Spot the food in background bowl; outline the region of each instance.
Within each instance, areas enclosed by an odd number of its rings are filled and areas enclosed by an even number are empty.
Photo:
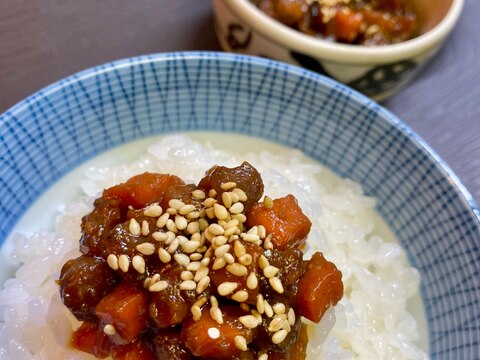
[[[282,0],[251,0],[255,5],[269,16],[295,29],[307,34],[343,43],[365,45],[370,46],[392,44],[411,39],[419,34],[418,18],[411,4],[411,0]]]

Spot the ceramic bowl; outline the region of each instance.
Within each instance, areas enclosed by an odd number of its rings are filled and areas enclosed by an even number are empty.
[[[395,116],[364,96],[330,79],[297,67],[264,59],[220,53],[171,53],[128,59],[100,66],[69,77],[38,92],[0,116],[0,241],[3,258],[0,269],[4,275],[9,263],[7,257],[12,231],[47,225],[43,216],[55,213],[56,204],[69,201],[79,184],[69,176],[87,161],[102,156],[108,151],[134,141],[169,133],[202,131],[218,137],[220,132],[249,136],[250,140],[261,139],[301,150],[312,159],[323,164],[338,174],[361,183],[366,193],[378,199],[378,210],[406,251],[411,262],[420,271],[422,304],[425,310],[428,335],[427,347],[432,358],[475,359],[480,353],[480,276],[480,225],[478,208],[450,169],[422,140]],[[249,143],[240,139],[236,145],[249,149]],[[29,210],[38,206],[40,200],[44,201],[34,216]],[[116,161],[129,162],[129,154]]]
[[[408,41],[392,45],[372,47],[342,44],[312,37],[290,28],[264,14],[248,0],[213,0],[213,6],[216,22],[216,31],[220,44],[225,51],[252,55],[274,59],[301,66],[330,77],[350,86],[376,100],[381,101],[394,94],[413,79],[418,70],[434,56],[454,27],[463,7],[464,0],[416,0],[416,6],[421,24],[421,35]]]

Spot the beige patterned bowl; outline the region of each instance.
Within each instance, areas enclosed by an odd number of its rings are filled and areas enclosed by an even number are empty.
[[[395,93],[412,80],[417,72],[439,49],[456,24],[464,4],[464,0],[415,0],[421,24],[421,35],[408,41],[392,45],[372,47],[336,43],[312,37],[292,29],[269,17],[259,10],[248,0],[213,0],[217,34],[222,47],[226,51],[265,57],[295,64],[328,76],[346,84],[378,101],[385,99]]]

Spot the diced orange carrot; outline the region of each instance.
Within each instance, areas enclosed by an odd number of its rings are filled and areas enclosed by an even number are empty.
[[[107,357],[110,353],[110,349],[112,344],[108,336],[99,328],[98,323],[93,322],[85,321],[74,333],[72,337],[72,344],[75,349],[92,354],[93,355],[98,358],[103,358]]]
[[[156,357],[149,347],[140,339],[136,339],[128,344],[120,346],[113,346],[111,351],[112,359],[115,360],[156,360]]]
[[[108,198],[115,197],[121,200],[123,207],[133,206],[135,208],[140,208],[150,203],[161,201],[167,188],[172,185],[183,184],[185,183],[178,177],[173,175],[165,174],[149,173],[147,172],[131,178],[126,182],[104,190],[104,197]]]
[[[264,226],[268,234],[273,233],[272,243],[275,249],[282,250],[304,244],[311,227],[311,222],[303,213],[297,202],[296,198],[292,194],[285,197],[273,200],[273,205],[270,209],[263,203],[256,203],[247,214],[247,226],[262,225]]]
[[[123,344],[128,343],[135,339],[146,326],[148,315],[149,296],[143,289],[139,289],[125,283],[122,283],[109,294],[102,299],[96,307],[95,313],[100,320],[102,325],[110,324],[114,326],[116,333],[110,336],[111,340],[116,344]]]
[[[363,14],[360,12],[356,12],[349,9],[337,11],[334,19],[330,21],[327,25],[327,33],[330,33],[336,37],[336,39],[349,43],[353,43],[359,34],[361,25],[363,20]]]
[[[223,316],[223,324],[220,325],[212,318],[208,307],[203,309],[201,317],[198,321],[194,321],[191,317],[183,324],[181,335],[186,347],[196,356],[217,358],[222,359],[231,359],[239,356],[240,352],[235,345],[235,338],[242,335],[248,345],[253,339],[253,331],[241,324],[238,318],[249,313],[243,312],[238,306],[222,306],[221,309]]]
[[[342,273],[336,267],[333,263],[326,260],[321,253],[316,252],[312,257],[308,264],[307,269],[303,276],[300,278],[297,298],[299,307],[300,314],[312,321],[318,323],[321,319],[327,309],[331,306],[336,305],[343,295]]]

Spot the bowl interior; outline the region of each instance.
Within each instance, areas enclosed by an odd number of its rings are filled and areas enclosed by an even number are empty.
[[[420,33],[423,34],[427,32],[433,28],[440,23],[440,22],[446,15],[450,9],[454,0],[415,0],[413,4],[419,16],[421,26],[420,29]]]
[[[480,323],[478,300],[480,296],[480,248],[480,235],[478,213],[456,182],[454,175],[423,145],[421,140],[390,113],[361,95],[331,80],[298,68],[262,59],[215,53],[181,53],[141,57],[104,65],[70,77],[35,94],[0,117],[0,125],[2,184],[0,190],[0,242],[4,242],[12,228],[29,206],[51,185],[81,163],[116,146],[152,135],[183,131],[217,131],[251,135],[303,150],[307,155],[329,167],[340,175],[360,182],[368,194],[379,198],[378,210],[393,230],[422,276],[422,295],[428,320],[431,357],[447,354],[454,358],[473,358],[480,353],[478,338]]]

